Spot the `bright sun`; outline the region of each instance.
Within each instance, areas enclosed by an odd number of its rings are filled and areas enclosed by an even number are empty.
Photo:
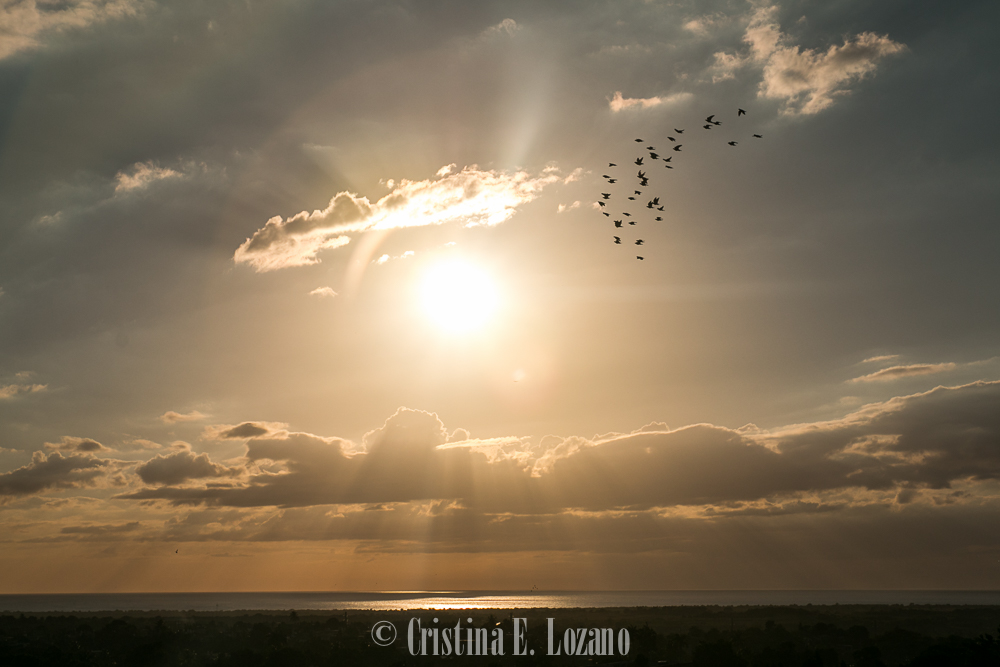
[[[435,265],[425,274],[421,287],[421,295],[425,313],[436,326],[449,333],[464,333],[478,329],[488,322],[497,309],[498,295],[494,283],[484,271],[468,263],[456,260]]]

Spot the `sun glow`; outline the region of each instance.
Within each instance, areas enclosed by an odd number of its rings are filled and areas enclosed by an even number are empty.
[[[499,300],[495,285],[489,276],[477,267],[463,261],[451,261],[433,266],[425,275],[421,287],[421,296],[425,314],[439,328],[448,333],[467,333],[483,327],[492,317],[496,311]]]

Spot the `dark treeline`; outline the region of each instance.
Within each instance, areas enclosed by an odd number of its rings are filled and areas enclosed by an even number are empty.
[[[141,666],[294,667],[349,665],[397,666],[425,665],[442,660],[454,665],[608,665],[724,667],[939,667],[1000,666],[1000,608],[967,606],[837,606],[823,607],[674,607],[668,608],[451,611],[206,613],[187,612],[0,615],[0,665],[14,667]],[[412,656],[407,652],[406,627],[412,617],[419,617],[426,628],[438,617],[439,627],[470,626],[503,629],[505,656]],[[597,628],[628,629],[631,645],[628,656],[546,656],[548,618],[553,617],[558,638],[566,628]],[[535,655],[512,657],[512,616],[527,618],[527,645]],[[381,619],[393,622],[400,633],[391,647],[376,646],[371,637],[372,625]]]

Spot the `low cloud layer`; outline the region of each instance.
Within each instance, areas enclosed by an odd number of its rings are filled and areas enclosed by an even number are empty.
[[[337,193],[325,209],[299,213],[288,218],[273,217],[238,248],[234,255],[234,262],[248,264],[259,272],[319,263],[319,251],[345,245],[350,242],[350,235],[366,231],[458,223],[466,225],[495,225],[510,219],[520,207],[534,200],[547,185],[576,179],[576,172],[565,178],[554,169],[547,169],[538,175],[520,172],[483,171],[472,165],[456,172],[451,164],[438,171],[437,178],[418,181],[403,180],[398,183],[391,182],[392,192],[372,204],[367,198],[348,192]]]
[[[380,428],[367,434],[360,446],[343,439],[283,431],[249,439],[245,456],[251,473],[244,483],[224,487],[180,485],[161,476],[164,486],[137,490],[121,497],[137,499],[160,499],[179,504],[242,507],[302,507],[328,505],[427,502],[457,502],[463,508],[492,514],[640,510],[770,502],[819,494],[848,493],[840,501],[850,506],[850,495],[897,493],[904,489],[946,490],[954,483],[1000,479],[1000,417],[994,407],[1000,402],[1000,382],[981,382],[959,387],[939,389],[868,406],[840,420],[792,426],[769,431],[729,429],[705,424],[670,430],[660,424],[628,434],[611,434],[597,439],[548,437],[534,445],[518,439],[448,443],[448,433],[436,414],[402,408]]]
[[[79,453],[65,455],[57,451],[47,455],[39,451],[34,453],[30,464],[0,475],[0,496],[17,496],[36,493],[48,489],[66,489],[93,486],[115,469],[114,462]]]

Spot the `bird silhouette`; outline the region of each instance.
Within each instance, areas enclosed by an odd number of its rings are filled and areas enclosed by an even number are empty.
[[[643,178],[640,184],[640,185],[644,187],[648,185],[648,179],[644,178]]]
[[[670,165],[666,165],[664,166],[668,169],[672,169],[674,168]]]
[[[653,146],[647,146],[646,149],[649,150],[655,150],[655,147]]]
[[[614,184],[617,180],[618,179],[608,179],[609,184]]]
[[[610,217],[610,214],[606,212],[603,212],[601,213],[607,217]]]
[[[753,137],[758,138],[762,138],[762,135],[758,134],[753,134]]]
[[[672,160],[672,156],[667,158],[663,158],[661,159],[665,162],[669,162]]]
[[[639,246],[643,245],[644,242],[643,239],[639,239],[635,241],[635,245],[639,245]]]
[[[605,202],[603,201],[598,201],[597,204],[602,207],[606,206]]]
[[[614,163],[609,163],[608,167],[613,167],[618,166]]]
[[[614,243],[617,244],[621,244],[621,241],[620,237],[614,236]]]
[[[637,224],[636,221],[629,221],[628,225],[629,224],[631,225],[635,225]]]
[[[679,144],[673,148],[673,150],[679,152],[682,146],[682,144]]]
[[[627,212],[624,212],[623,215],[627,217],[631,217],[631,214]]]
[[[634,202],[635,198],[634,196],[630,196],[626,199],[631,200],[633,200]]]
[[[710,124],[718,126],[722,124],[722,122],[720,121],[714,121]]]
[[[735,141],[730,141],[727,143],[731,146],[735,146],[739,143]]]
[[[652,159],[659,159],[659,155],[658,154],[654,152],[650,152],[649,157]]]
[[[653,204],[651,200],[649,203],[648,201],[646,207],[649,209],[653,209]]]
[[[175,550],[175,554],[179,553],[179,549],[177,550]]]
[[[643,171],[639,170],[637,174],[637,176],[639,179],[643,179],[645,178],[645,174]]]
[[[659,217],[659,216],[655,218],[655,221],[662,221],[662,217]]]
[[[712,129],[712,125],[711,124],[707,124],[703,126],[704,128],[704,129],[708,130]]]
[[[714,114],[713,114],[704,119],[709,123],[713,123]]]
[[[664,212],[664,206],[659,206],[657,210],[662,212],[663,210]]]
[[[622,226],[622,221],[620,220],[616,220],[614,221],[616,229],[617,228],[621,228]]]
[[[659,199],[658,197],[654,197],[652,201],[653,205],[659,205]]]
[[[641,166],[643,163],[643,159],[644,158],[640,157],[635,160],[635,164]]]
[[[667,136],[669,137],[667,138],[672,142],[676,142],[676,138]]]
[[[608,175],[602,175],[602,177],[606,179],[610,179],[611,177]]]
[[[682,129],[681,129],[674,128],[675,133],[680,134],[681,134],[685,131]]]
[[[601,193],[603,198],[606,200],[610,199],[610,193]]]
[[[642,194],[641,191],[634,191],[635,196],[636,195],[640,195]]]
[[[643,141],[641,138],[637,138],[636,140],[635,138],[635,142],[640,143],[644,142]]]
[[[738,108],[738,117],[744,115],[746,115],[746,111],[740,108]]]
[[[637,258],[637,260],[644,260],[644,257],[640,256],[636,256]]]

